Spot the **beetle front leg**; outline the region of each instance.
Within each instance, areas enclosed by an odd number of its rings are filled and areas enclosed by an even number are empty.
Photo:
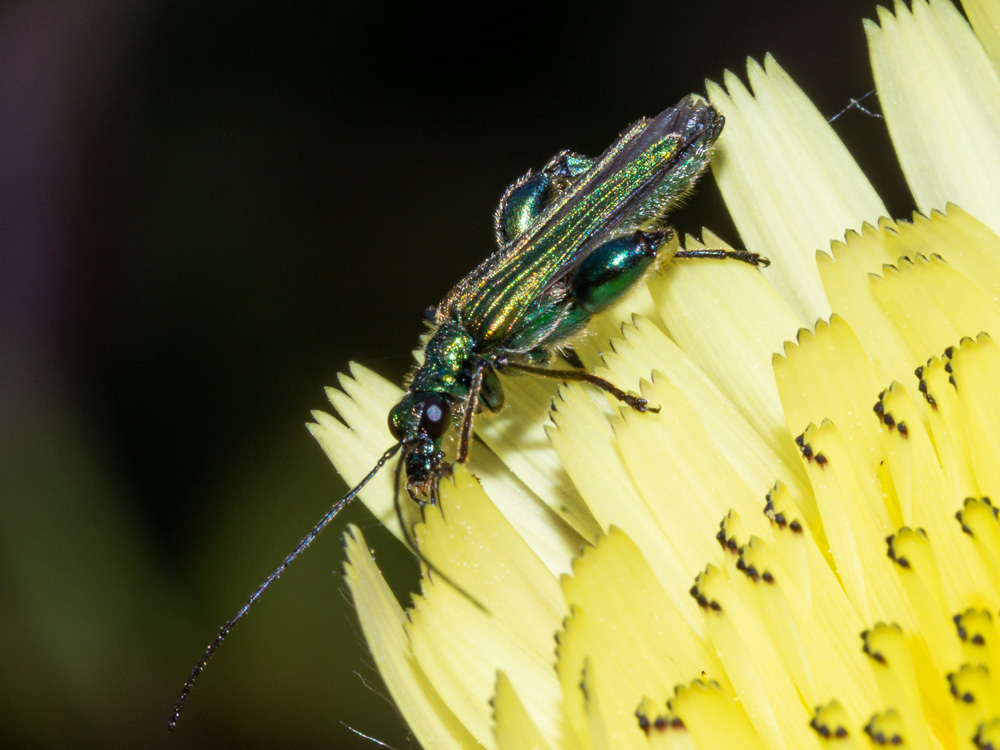
[[[481,360],[475,363],[471,378],[469,390],[461,425],[459,443],[456,462],[465,464],[469,457],[474,415],[478,404],[483,385],[484,372],[488,365],[488,360]]]

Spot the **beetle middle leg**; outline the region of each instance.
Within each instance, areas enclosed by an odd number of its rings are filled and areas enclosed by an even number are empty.
[[[580,381],[589,383],[596,386],[618,400],[628,405],[638,412],[651,412],[656,413],[660,411],[660,407],[650,407],[646,399],[626,393],[609,381],[586,370],[575,370],[548,368],[512,362],[507,362],[504,366],[508,369],[512,369],[546,378],[567,381]]]

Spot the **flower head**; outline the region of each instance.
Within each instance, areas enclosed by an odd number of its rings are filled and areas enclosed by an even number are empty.
[[[867,26],[880,101],[920,214],[908,222],[888,220],[877,195],[823,118],[773,59],[749,66],[750,91],[728,73],[724,89],[710,83],[708,97],[728,118],[713,169],[747,248],[773,260],[763,273],[743,264],[679,261],[594,322],[576,350],[586,365],[618,384],[636,384],[659,414],[630,413],[585,384],[556,385],[527,377],[505,381],[509,410],[477,420],[473,462],[442,483],[442,502],[426,509],[416,534],[422,556],[451,580],[425,574],[421,593],[405,613],[385,586],[356,528],[347,535],[347,576],[366,638],[395,703],[424,747],[553,748],[685,747],[800,748],[836,741],[845,747],[903,743],[910,747],[986,747],[1000,736],[1000,526],[992,497],[1000,500],[1000,350],[991,336],[1000,335],[1000,41],[987,3],[967,7],[975,32],[946,0],[916,0],[912,12],[900,5]],[[320,412],[312,431],[349,482],[358,480],[391,442],[384,419],[400,390],[357,365],[329,398],[348,426]],[[363,501],[397,533],[390,471],[364,489]],[[707,230],[704,245],[725,246]]]

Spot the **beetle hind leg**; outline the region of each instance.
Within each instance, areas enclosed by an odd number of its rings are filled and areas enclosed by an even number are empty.
[[[686,250],[682,250],[675,253],[673,258],[706,259],[732,259],[742,261],[756,267],[765,267],[770,265],[770,260],[755,253],[749,251],[745,251],[705,248],[706,249]]]

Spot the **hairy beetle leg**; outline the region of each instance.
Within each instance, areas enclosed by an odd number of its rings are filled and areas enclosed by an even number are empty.
[[[674,258],[732,259],[742,261],[756,267],[765,267],[770,265],[770,260],[756,253],[748,251],[738,251],[718,249],[701,249],[697,250],[682,250],[674,254]]]
[[[568,381],[583,381],[596,386],[618,400],[628,405],[638,412],[649,412],[656,413],[660,411],[660,407],[650,407],[646,399],[626,393],[609,381],[585,370],[572,370],[540,367],[511,362],[505,362],[502,367],[512,369],[546,378]]]

